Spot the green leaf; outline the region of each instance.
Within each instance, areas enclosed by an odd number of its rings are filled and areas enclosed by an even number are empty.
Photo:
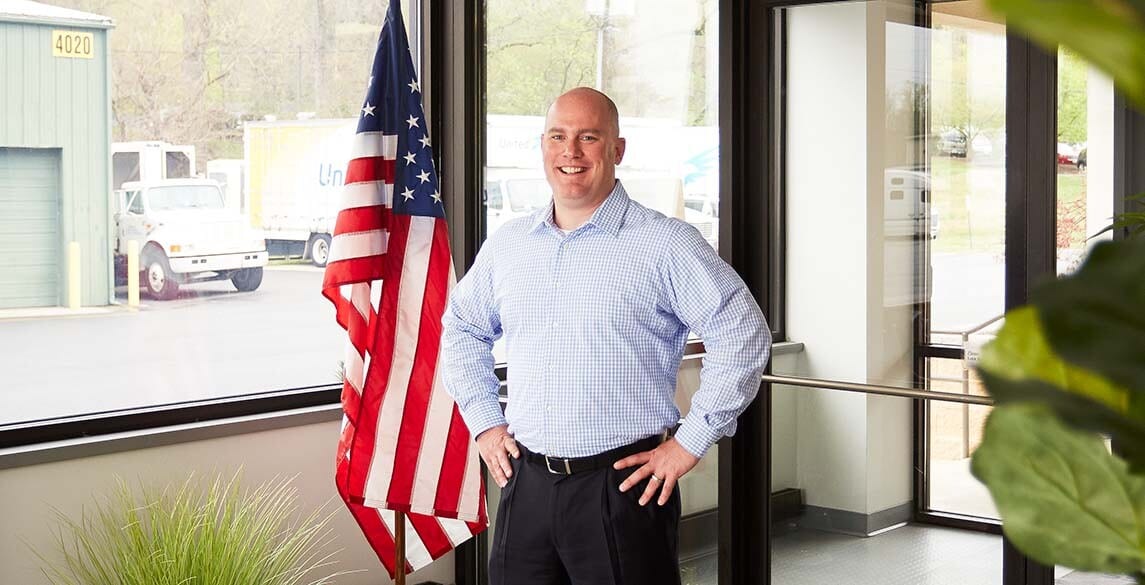
[[[978,372],[998,405],[1030,403],[1041,404],[1055,412],[1063,421],[1078,429],[1106,434],[1112,437],[1117,443],[1119,452],[1130,464],[1133,472],[1145,471],[1145,424],[1129,416],[1127,412],[1120,412],[1082,395],[1039,380],[1016,380],[995,376],[985,369]]]
[[[1043,285],[1031,293],[1031,301],[1038,309],[1047,338],[1055,351],[1066,361],[1091,371],[1132,391],[1129,406],[1137,418],[1145,419],[1145,240],[1129,240],[1117,242],[1103,242],[1094,247],[1083,266],[1072,276]]]
[[[1043,404],[1012,404],[995,407],[987,422],[982,442],[973,456],[972,473],[988,486],[1001,515],[1005,534],[1018,548],[1036,560],[1048,565],[1063,564],[1080,570],[1130,574],[1145,570],[1145,478],[1129,474],[1124,462],[1108,453],[1103,442],[1097,435],[1068,428]]]
[[[1145,470],[1145,415],[1133,406],[1142,400],[1141,394],[1118,385],[1094,372],[1063,360],[1052,348],[1043,328],[1039,310],[1031,305],[1010,311],[1003,326],[995,339],[983,349],[978,372],[997,404],[1020,402],[1042,402],[1055,411],[1066,422],[1079,428],[1107,433],[1117,439],[1119,447],[1135,469]]]
[[[1140,108],[1145,108],[1145,12],[1138,0],[1133,0],[1128,4],[1106,0],[990,0],[990,6],[1005,16],[1007,25],[1019,30],[1055,54],[1058,44],[1065,45],[1113,77],[1124,94],[1135,101]]]
[[[981,369],[998,378],[1003,378],[1009,381],[1040,381],[1059,389],[1074,393],[1118,413],[1128,412],[1130,395],[1128,391],[1089,371],[1066,362],[1053,351],[1043,329],[1037,308],[1030,306],[1024,306],[1007,312],[1004,324],[993,341],[983,349],[979,364]],[[992,394],[1000,403],[1010,399],[1025,399],[1027,394],[1016,390],[1013,394],[1005,391],[1012,386],[1000,386],[996,393],[994,387],[988,384]]]

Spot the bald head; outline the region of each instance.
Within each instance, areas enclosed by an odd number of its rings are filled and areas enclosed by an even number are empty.
[[[610,130],[613,136],[619,136],[619,115],[617,107],[611,98],[602,92],[589,87],[577,87],[566,92],[560,96],[553,102],[548,110],[546,124],[552,117],[554,110],[563,107],[570,107],[574,109],[583,110],[587,109],[600,111],[611,126],[605,130]]]
[[[546,177],[553,191],[554,219],[562,229],[575,229],[608,197],[616,182],[614,168],[622,162],[626,142],[619,137],[618,116],[615,104],[605,94],[590,88],[576,88],[565,93],[556,99],[548,110],[541,142]]]

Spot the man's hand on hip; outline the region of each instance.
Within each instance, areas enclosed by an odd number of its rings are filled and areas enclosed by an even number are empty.
[[[655,449],[630,456],[616,462],[613,467],[618,470],[640,465],[619,487],[620,491],[624,492],[645,479],[649,479],[648,485],[638,501],[642,506],[648,503],[655,495],[656,491],[661,491],[657,503],[662,506],[666,504],[679,478],[691,470],[700,460],[683,448],[673,437]]]
[[[519,458],[520,451],[514,439],[507,431],[507,425],[500,425],[486,430],[479,434],[476,439],[480,454],[498,486],[504,488],[512,474],[512,467],[508,457]]]

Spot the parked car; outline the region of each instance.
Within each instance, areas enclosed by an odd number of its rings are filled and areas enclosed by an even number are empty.
[[[951,129],[940,134],[936,146],[937,154],[955,157],[963,158],[967,156],[968,148],[966,136],[957,130]]]
[[[1078,158],[1081,150],[1080,146],[1062,142],[1058,142],[1057,145],[1057,163],[1063,165],[1076,165],[1078,162]]]

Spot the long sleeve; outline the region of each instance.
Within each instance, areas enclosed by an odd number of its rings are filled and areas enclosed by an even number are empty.
[[[498,402],[499,381],[494,372],[493,344],[502,334],[500,320],[494,297],[493,285],[493,258],[491,242],[487,242],[480,252],[473,266],[452,291],[443,319],[442,347],[443,357],[441,364],[444,385],[457,404],[463,418],[473,437],[490,428],[507,423]]]
[[[770,356],[771,340],[770,330],[759,307],[739,275],[721,259],[692,225],[680,224],[660,263],[663,302],[682,322],[703,339],[706,352],[703,362],[700,386],[693,396],[690,410],[676,434],[677,441],[693,455],[700,457],[723,436],[730,436],[735,432],[737,418],[756,396],[764,369]]]

